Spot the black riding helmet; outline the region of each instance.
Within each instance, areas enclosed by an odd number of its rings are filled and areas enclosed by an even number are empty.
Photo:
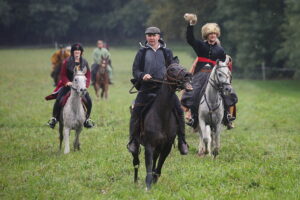
[[[80,43],[76,43],[72,45],[71,48],[71,55],[74,56],[74,51],[76,50],[80,50],[81,52],[81,56],[84,50],[81,44]]]

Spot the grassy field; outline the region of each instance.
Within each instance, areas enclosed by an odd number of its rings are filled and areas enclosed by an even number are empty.
[[[233,84],[239,96],[238,111],[238,118],[236,122],[236,128],[230,131],[224,130],[221,135],[221,149],[219,157],[215,160],[197,157],[198,135],[187,129],[187,140],[190,146],[190,153],[186,156],[181,156],[177,149],[173,149],[164,166],[160,180],[150,192],[146,192],[144,183],[145,169],[143,154],[141,154],[140,180],[137,185],[133,185],[133,170],[131,158],[125,147],[128,139],[129,104],[135,96],[127,94],[130,87],[131,67],[136,50],[135,48],[111,47],[111,51],[115,73],[114,79],[116,83],[110,88],[109,101],[95,101],[95,95],[92,88],[88,89],[94,100],[92,118],[96,121],[97,127],[90,130],[85,129],[81,135],[81,151],[64,155],[58,151],[58,129],[52,130],[45,125],[51,115],[53,102],[44,101],[44,96],[48,95],[53,89],[50,77],[50,59],[53,49],[18,49],[0,50],[0,168],[0,199],[189,199],[300,199],[300,82],[287,80],[279,81],[266,81],[234,80]],[[179,56],[182,64],[189,68],[193,60],[190,56],[178,47],[173,54]],[[92,48],[87,48],[84,54],[90,63]],[[74,134],[70,137],[73,141]]]

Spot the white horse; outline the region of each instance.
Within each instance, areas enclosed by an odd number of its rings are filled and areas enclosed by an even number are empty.
[[[87,91],[86,86],[86,79],[85,74],[87,70],[85,67],[82,71],[76,69],[76,66],[74,72],[74,77],[71,88],[71,93],[61,113],[59,124],[60,144],[60,148],[61,150],[63,138],[65,141],[65,145],[64,154],[68,154],[70,152],[69,139],[70,131],[75,129],[76,135],[74,142],[74,150],[80,150],[79,136],[86,118],[86,113],[83,106],[82,101],[82,96],[84,96]]]
[[[212,70],[206,87],[205,92],[200,101],[198,118],[199,118],[199,127],[200,140],[198,154],[199,156],[203,156],[207,154],[212,155],[215,157],[219,154],[220,144],[220,139],[221,125],[224,114],[224,106],[223,99],[221,95],[229,95],[232,90],[231,81],[231,73],[227,65],[228,61],[227,57],[225,62],[217,61],[216,66]]]

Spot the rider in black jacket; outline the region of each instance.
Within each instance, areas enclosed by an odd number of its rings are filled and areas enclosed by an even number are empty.
[[[166,67],[172,63],[173,58],[173,54],[171,50],[167,48],[165,43],[160,39],[160,30],[156,27],[150,27],[145,30],[146,40],[147,40],[144,45],[141,45],[141,49],[137,53],[134,61],[132,70],[133,72],[133,76],[140,84],[139,88],[139,92],[135,100],[135,104],[131,115],[130,124],[130,135],[129,142],[127,146],[128,150],[132,153],[138,152],[139,145],[136,139],[140,131],[140,123],[141,113],[143,109],[145,104],[150,103],[156,95],[160,87],[160,83],[155,83],[150,81],[148,82],[146,81],[153,78],[158,79],[163,79],[166,72]],[[184,115],[182,109],[181,109],[179,100],[177,96],[173,99],[176,103],[175,108],[179,117],[178,116],[179,126],[180,130],[178,134],[178,146],[180,153],[184,155],[188,153],[188,146],[185,140],[185,134]]]

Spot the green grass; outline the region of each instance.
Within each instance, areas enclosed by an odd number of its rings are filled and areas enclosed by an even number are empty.
[[[96,121],[97,127],[90,130],[85,129],[81,135],[81,151],[64,155],[58,152],[58,131],[50,129],[45,125],[51,114],[53,102],[45,101],[44,97],[53,90],[52,81],[49,76],[50,70],[50,59],[53,49],[19,49],[0,50],[0,153],[0,199],[159,199],[300,199],[300,81],[266,81],[234,80],[233,84],[239,96],[238,111],[238,118],[235,123],[236,128],[230,131],[224,130],[221,135],[221,149],[219,157],[215,160],[197,157],[198,135],[187,129],[187,140],[190,146],[190,154],[181,157],[177,149],[173,149],[165,164],[158,184],[154,185],[150,192],[145,192],[145,170],[143,152],[141,156],[140,179],[137,185],[133,185],[133,171],[131,156],[125,148],[128,138],[129,111],[128,106],[135,96],[127,94],[130,87],[131,67],[135,54],[135,48],[112,48],[113,64],[115,72],[115,84],[110,88],[108,101],[95,101],[95,95],[92,88],[88,89],[94,100],[92,118]],[[177,47],[174,54],[178,55],[183,65],[189,67],[193,61],[189,54]],[[84,54],[91,65],[91,56],[92,48],[87,48]],[[75,138],[73,133],[70,138]]]

